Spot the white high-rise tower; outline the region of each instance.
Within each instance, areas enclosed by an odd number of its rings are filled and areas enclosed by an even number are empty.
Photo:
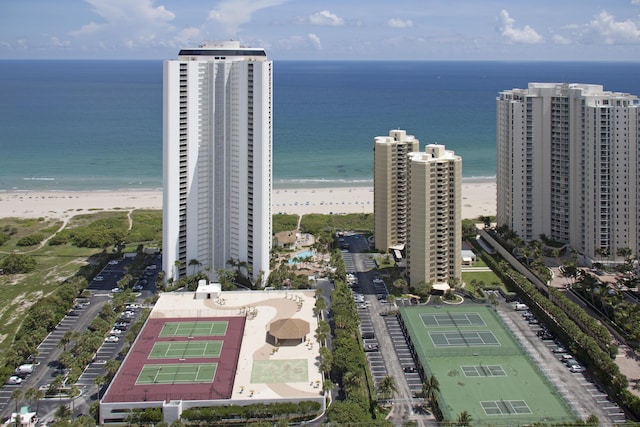
[[[167,278],[177,279],[198,270],[211,271],[213,280],[217,269],[230,268],[229,261],[244,263],[247,272],[255,279],[268,276],[271,241],[272,112],[272,62],[267,59],[264,49],[242,47],[238,41],[225,42],[209,42],[197,48],[181,50],[177,60],[164,61],[163,122],[163,266]]]
[[[604,91],[602,85],[547,83],[530,83],[527,89],[515,89],[501,92],[497,100],[497,220],[498,226],[506,226],[526,241],[537,239],[543,234],[554,241],[568,244],[590,260],[607,261],[622,260],[616,254],[622,249],[630,249],[635,257],[640,249],[640,118],[638,97],[629,94]]]

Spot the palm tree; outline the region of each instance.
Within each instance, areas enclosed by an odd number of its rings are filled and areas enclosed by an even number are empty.
[[[115,375],[120,365],[120,361],[113,359],[109,359],[105,364],[105,369],[104,367],[105,373],[107,378],[113,378]]]
[[[388,399],[392,399],[397,391],[397,387],[394,376],[386,376],[380,381],[379,388],[379,393],[381,397]]]
[[[106,378],[103,376],[99,375],[94,379],[94,383],[98,388],[98,400],[100,400],[101,396],[101,391],[102,387],[105,383],[106,382]]]
[[[75,398],[80,392],[79,386],[73,385],[67,390],[67,394],[70,400],[72,405],[71,413],[72,417],[75,411]]]
[[[57,421],[66,420],[70,418],[72,414],[68,406],[63,404],[59,406],[57,410],[55,412],[55,417]]]
[[[30,408],[32,405],[32,403],[35,398],[36,392],[37,394],[37,389],[33,387],[29,387],[24,393],[24,398],[28,400]]]
[[[632,251],[630,248],[626,247],[617,248],[616,255],[624,258],[625,262],[625,263],[629,263],[632,256]]]
[[[329,378],[325,378],[323,384],[322,388],[325,393],[329,392],[330,393],[335,387],[334,383]]]
[[[12,391],[11,395],[11,399],[14,400],[15,404],[15,412],[18,413],[18,405],[20,401],[23,397],[23,391],[20,389],[16,389]]]
[[[472,420],[472,418],[470,414],[466,410],[461,412],[458,416],[456,423],[460,426],[469,426]]]
[[[180,260],[176,260],[174,263],[174,265],[176,270],[174,275],[174,279],[178,279],[180,275],[180,271],[182,267],[183,262]]]
[[[327,347],[323,346],[319,348],[320,360],[320,369],[326,374],[330,373],[332,367],[333,359],[333,354]]]
[[[199,260],[195,259],[191,259],[190,261],[189,259],[188,265],[191,267],[193,267],[193,271],[192,276],[195,275],[197,267],[200,267],[202,264]]]
[[[66,351],[66,345],[75,340],[79,337],[79,333],[76,331],[68,331],[64,333],[64,334],[60,339],[57,344],[58,347],[63,347],[63,351],[67,352]]]
[[[435,376],[431,375],[423,382],[422,387],[422,395],[426,402],[428,406],[432,408],[436,398],[437,393],[440,391],[439,382]]]

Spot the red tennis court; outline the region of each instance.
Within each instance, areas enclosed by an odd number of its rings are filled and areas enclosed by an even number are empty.
[[[245,317],[213,317],[211,318],[159,318],[149,319],[131,349],[103,399],[105,403],[126,402],[159,401],[184,400],[207,400],[230,399],[245,325]],[[148,358],[155,343],[160,342],[185,341],[185,337],[177,336],[160,337],[161,332],[167,323],[189,323],[192,322],[229,322],[225,335],[196,335],[186,338],[195,341],[209,341],[213,338],[223,341],[222,350],[219,357],[215,358],[208,357],[183,359],[167,358]],[[196,364],[200,363],[205,364],[218,363],[213,382],[196,382],[185,384],[150,384],[136,385],[137,380],[145,365],[159,364],[163,365],[180,363]]]

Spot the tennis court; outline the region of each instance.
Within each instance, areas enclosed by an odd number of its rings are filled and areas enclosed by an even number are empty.
[[[435,376],[439,383],[439,396],[440,407],[447,420],[454,421],[461,412],[466,411],[471,415],[474,425],[517,425],[541,423],[574,423],[577,418],[566,403],[543,375],[500,319],[492,307],[476,304],[465,303],[457,306],[403,306],[399,309],[402,322],[426,376]]]
[[[425,327],[439,327],[454,326],[458,327],[463,326],[487,326],[478,312],[470,312],[452,313],[448,311],[445,313],[425,313],[420,315],[421,318]]]
[[[176,358],[180,359],[195,358],[219,358],[222,350],[223,341],[217,340],[212,340],[200,341],[191,340],[189,341],[164,341],[154,343],[153,347],[149,355],[149,359],[159,359]]]
[[[228,326],[228,321],[192,321],[190,322],[165,322],[159,335],[161,337],[185,337],[208,336],[225,336]]]
[[[466,377],[501,377],[507,375],[505,371],[501,365],[475,365],[471,366],[461,366],[461,370]]]
[[[527,414],[531,414],[531,410],[525,401],[521,400],[501,400],[499,401],[484,401],[480,402],[484,410],[487,415],[494,415]]]
[[[184,364],[178,363],[176,364],[145,364],[142,369],[136,381],[136,385],[159,384],[175,384],[204,383],[213,382],[217,368],[218,363],[194,364]]]
[[[478,346],[500,346],[500,343],[491,331],[461,331],[444,331],[440,332],[434,331],[429,331],[429,335],[435,348],[438,348],[452,346],[463,346],[467,347]]]

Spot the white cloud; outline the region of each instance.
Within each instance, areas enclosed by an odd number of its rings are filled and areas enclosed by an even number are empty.
[[[58,47],[65,47],[70,45],[70,42],[67,40],[61,40],[57,37],[56,36],[52,36],[51,38],[50,36],[50,41],[51,45]]]
[[[404,20],[397,18],[392,18],[388,20],[387,25],[392,28],[409,28],[413,27],[413,21],[411,20]]]
[[[202,40],[202,32],[200,29],[193,27],[187,27],[178,32],[178,33],[174,38],[175,42],[180,46],[185,46],[199,44]]]
[[[308,38],[311,43],[316,50],[322,50],[322,45],[320,39],[316,34],[310,33],[309,35],[308,33]]]
[[[564,45],[568,45],[572,43],[570,39],[565,37],[557,34],[553,36],[553,40],[555,44]]]
[[[339,17],[335,14],[327,10],[323,10],[314,14],[309,17],[309,21],[312,25],[321,26],[340,26],[344,25],[344,19]]]
[[[626,43],[633,44],[640,43],[640,29],[638,24],[629,19],[625,21],[616,21],[614,16],[605,11],[601,11],[589,24],[589,29],[603,37],[606,44]]]
[[[635,5],[640,5],[640,0],[632,0],[631,3]]]
[[[210,11],[207,19],[219,22],[225,29],[227,36],[236,37],[239,29],[241,25],[251,21],[253,13],[268,8],[280,5],[287,2],[289,0],[224,0],[219,3],[217,8]]]
[[[79,38],[104,35],[105,38],[119,38],[121,43],[130,48],[142,45],[162,44],[161,40],[168,34],[174,32],[175,28],[169,23],[175,19],[175,14],[171,11],[167,10],[163,5],[155,6],[156,0],[83,0],[92,6],[92,10],[104,21],[100,23],[92,21],[69,33],[72,36]]]
[[[514,27],[515,20],[509,16],[508,10],[502,9],[499,18],[499,27],[498,29],[501,35],[511,43],[518,43],[533,44],[543,42],[543,37],[539,34],[534,29],[527,25],[523,28],[519,29]]]

